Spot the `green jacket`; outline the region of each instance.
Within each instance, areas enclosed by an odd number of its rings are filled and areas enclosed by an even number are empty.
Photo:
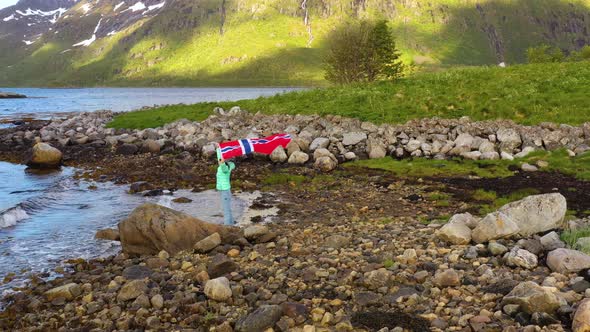
[[[227,162],[218,166],[216,177],[217,182],[216,189],[221,191],[224,190],[229,190],[231,189],[230,178],[231,173],[235,168],[235,164],[232,162]]]

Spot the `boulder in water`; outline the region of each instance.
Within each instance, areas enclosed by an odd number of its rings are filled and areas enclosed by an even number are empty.
[[[46,143],[38,143],[33,146],[31,156],[27,163],[28,166],[34,168],[57,168],[61,165],[63,156],[62,152],[59,150]]]
[[[23,98],[27,98],[27,96],[22,94],[13,93],[9,92],[0,92],[0,99],[14,99]]]
[[[123,252],[130,254],[149,255],[155,255],[163,249],[172,255],[182,250],[191,249],[199,241],[217,232],[223,237],[225,234],[229,233],[230,228],[225,226],[208,223],[178,211],[173,210],[156,204],[147,203],[138,207],[124,220],[118,225]]]

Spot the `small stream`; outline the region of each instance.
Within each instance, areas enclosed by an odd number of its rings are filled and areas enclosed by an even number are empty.
[[[53,275],[53,270],[64,260],[78,257],[87,259],[116,254],[120,248],[119,242],[115,242],[93,239],[97,230],[114,227],[136,207],[144,202],[152,202],[184,212],[206,221],[216,223],[222,223],[220,200],[217,192],[212,190],[196,193],[186,190],[180,190],[170,195],[147,197],[127,193],[128,186],[115,185],[111,183],[96,183],[73,179],[75,169],[64,167],[60,171],[44,174],[38,174],[27,171],[25,166],[0,161],[0,281],[10,273],[16,273],[17,277],[10,283],[0,286],[1,291],[17,285],[30,273],[44,273],[48,276]],[[235,219],[242,223],[248,223],[253,211],[247,209],[258,194],[235,194],[232,207]],[[176,203],[171,201],[178,197],[188,197],[192,203]]]

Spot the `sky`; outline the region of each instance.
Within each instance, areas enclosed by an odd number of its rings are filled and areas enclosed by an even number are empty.
[[[19,1],[17,0],[0,0],[0,9],[16,4]]]

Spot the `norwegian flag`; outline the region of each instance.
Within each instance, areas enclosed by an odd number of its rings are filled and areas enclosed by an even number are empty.
[[[279,146],[286,148],[292,138],[290,134],[277,134],[268,137],[262,138],[243,139],[239,140],[221,143],[219,145],[219,150],[222,158],[226,160],[255,152],[269,155]]]

